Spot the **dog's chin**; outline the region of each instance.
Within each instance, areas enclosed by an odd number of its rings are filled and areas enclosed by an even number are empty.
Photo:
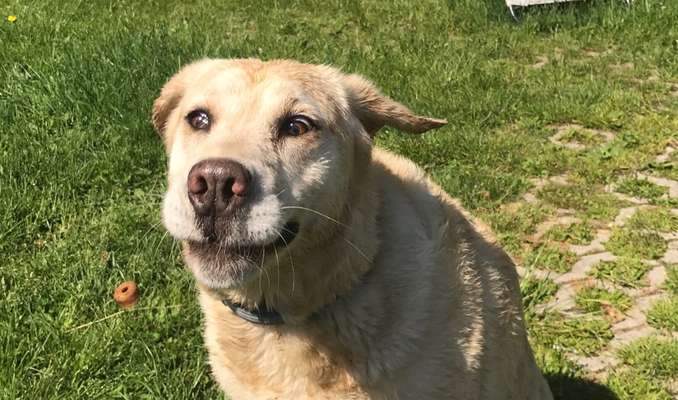
[[[189,240],[184,242],[186,247],[184,253],[186,261],[197,280],[202,284],[213,289],[219,289],[234,288],[242,286],[262,272],[263,262],[269,253],[277,252],[290,245],[298,233],[298,223],[287,223],[277,238],[261,243],[233,245],[218,236],[202,241],[195,241]]]
[[[259,248],[259,255],[254,254],[254,247],[250,254],[243,251],[229,251],[225,249],[221,249],[209,242],[187,242],[187,248],[185,252],[186,261],[198,282],[212,289],[225,289],[243,286],[257,274],[264,250]]]

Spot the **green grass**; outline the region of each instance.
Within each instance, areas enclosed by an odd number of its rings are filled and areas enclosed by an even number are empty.
[[[542,315],[534,317],[530,319],[533,334],[538,338],[540,342],[554,348],[564,350],[574,354],[587,355],[591,355],[599,351],[612,339],[613,335],[610,323],[602,317],[591,315],[584,316],[574,319],[570,319],[561,314],[554,312],[548,312]]]
[[[540,279],[533,277],[527,277],[522,279],[520,283],[521,293],[523,297],[523,305],[526,312],[531,312],[536,305],[545,303],[551,300],[557,292],[557,285],[550,279]]]
[[[667,273],[667,278],[665,286],[673,295],[678,295],[678,265],[671,265],[666,267]]]
[[[632,229],[645,230],[653,230],[663,232],[673,232],[678,231],[678,214],[673,213],[669,210],[664,208],[654,208],[652,209],[645,209],[637,211],[629,220],[626,226]]]
[[[611,221],[625,203],[602,191],[605,186],[640,171],[668,176],[676,169],[652,163],[678,131],[678,102],[667,85],[678,77],[676,51],[678,3],[637,0],[631,8],[611,0],[531,8],[518,25],[508,17],[502,1],[374,1],[332,0],[321,3],[300,0],[251,2],[239,0],[201,2],[108,0],[89,2],[10,0],[0,3],[0,255],[0,398],[19,399],[95,398],[220,398],[219,391],[211,380],[201,337],[201,317],[191,279],[180,262],[178,247],[164,234],[159,217],[166,159],[149,123],[150,107],[162,84],[183,64],[202,57],[292,58],[315,63],[326,63],[366,75],[390,95],[419,112],[449,119],[449,125],[434,133],[414,137],[386,128],[376,143],[411,158],[424,167],[441,186],[496,229],[502,244],[517,258],[537,254],[529,237],[539,223],[553,214],[553,207],[572,208],[581,219]],[[578,320],[556,315],[538,316],[533,307],[552,298],[553,286],[547,282],[523,283],[530,339],[557,399],[612,398],[583,394],[593,387],[623,396],[633,392],[662,399],[661,381],[589,382],[585,372],[568,359],[565,353],[595,354],[610,338],[609,323],[602,318]],[[615,132],[615,139],[580,152],[560,148],[549,141],[552,125],[572,123]],[[655,258],[664,242],[632,231],[613,234],[614,252]],[[567,173],[572,184],[565,188],[548,187],[538,194],[539,203],[514,210],[506,205],[519,199],[532,185],[530,179]],[[143,290],[138,308],[121,314],[110,296],[117,283],[133,278]],[[639,285],[638,269],[621,263],[599,272],[606,278]],[[572,259],[546,249],[550,269],[569,270]],[[630,375],[649,373],[646,362],[629,362]],[[550,60],[541,70],[529,66],[542,55]],[[662,348],[660,344],[647,342],[648,352]],[[655,74],[658,81],[638,83]],[[612,67],[631,63],[633,68]]]
[[[650,337],[637,340],[621,350],[619,354],[623,362],[633,367],[637,371],[648,376],[659,378],[675,378],[678,374],[678,340],[672,339],[661,339]]]
[[[590,244],[593,239],[594,239],[595,233],[592,226],[587,221],[582,223],[575,223],[567,225],[557,225],[552,228],[546,233],[546,237],[552,240],[577,245],[585,245]]]
[[[653,326],[659,329],[663,329],[673,331],[678,331],[678,267],[674,265],[666,266],[667,278],[664,285],[669,293],[667,298],[656,301],[648,311],[647,316],[648,322]]]
[[[600,288],[591,287],[579,290],[575,298],[575,303],[586,312],[591,313],[601,314],[614,321],[621,318],[622,314],[630,308],[632,304],[632,299],[621,291],[600,289]]]
[[[617,190],[622,193],[626,193],[635,197],[646,199],[652,202],[656,202],[659,198],[667,193],[668,189],[651,182],[645,179],[628,178],[624,180],[618,185]]]
[[[594,266],[590,272],[590,275],[600,280],[606,280],[619,285],[632,288],[637,288],[645,285],[645,275],[650,270],[650,266],[638,259],[634,258],[621,257],[613,261],[602,261]]]
[[[562,273],[569,271],[576,260],[575,254],[567,250],[564,250],[557,245],[552,243],[544,243],[534,248],[531,253],[528,254],[525,260],[525,266],[538,268],[552,271]]]
[[[572,185],[550,184],[542,188],[538,193],[538,197],[547,202],[559,208],[570,209],[576,210],[578,215],[588,219],[596,219],[606,221],[612,220],[617,215],[619,209],[626,204],[608,193],[602,193],[599,187],[582,184]]]
[[[667,249],[667,244],[658,233],[650,231],[643,231],[627,228],[618,228],[613,231],[609,241],[605,243],[605,247],[614,254],[621,257],[639,258],[646,259],[658,259],[662,257]]]
[[[619,400],[671,400],[674,398],[662,386],[661,381],[655,378],[636,374],[635,372],[627,371],[617,372],[608,377],[607,382],[617,395]]]
[[[647,313],[648,322],[653,326],[657,328],[675,331],[678,331],[678,296],[674,295],[666,299],[659,300],[653,304],[651,309]]]
[[[534,234],[537,226],[552,214],[552,210],[546,207],[527,205],[522,204],[516,207],[488,211],[483,216],[489,223],[504,248],[516,254],[520,253],[522,247],[529,235]]]
[[[593,146],[601,144],[605,141],[604,137],[590,130],[584,129],[571,128],[566,131],[561,137],[561,141],[568,143],[573,143],[588,146]]]
[[[648,164],[646,170],[655,175],[671,179],[678,180],[678,152],[672,152],[667,161],[657,163],[657,162]]]

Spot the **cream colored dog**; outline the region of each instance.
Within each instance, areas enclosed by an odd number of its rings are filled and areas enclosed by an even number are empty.
[[[371,83],[356,75],[346,75],[333,68],[286,61],[246,60],[203,60],[185,67],[166,84],[154,105],[153,124],[163,138],[169,158],[168,187],[163,206],[163,220],[168,231],[183,243],[185,261],[197,280],[205,321],[205,339],[214,376],[231,399],[551,399],[550,391],[534,361],[524,328],[517,276],[513,262],[495,243],[489,233],[407,159],[372,147],[372,138],[384,124],[417,134],[444,125],[446,121],[418,116],[402,105],[380,94]]]

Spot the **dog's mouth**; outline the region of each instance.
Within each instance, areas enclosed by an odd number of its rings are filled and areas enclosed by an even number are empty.
[[[282,229],[277,240],[272,245],[278,248],[285,247],[289,246],[296,237],[299,232],[299,223],[293,221],[289,221],[291,222],[286,223]]]
[[[208,236],[206,242],[202,243],[202,247],[216,248],[221,253],[226,255],[230,254],[235,255],[255,255],[268,250],[284,248],[290,246],[299,233],[299,223],[294,221],[288,221],[278,233],[278,238],[267,243],[259,244],[224,244],[224,240],[218,235],[213,234]]]
[[[254,276],[256,272],[260,270],[257,266],[263,267],[264,259],[274,259],[272,255],[278,256],[282,249],[288,248],[298,235],[300,230],[300,224],[292,221],[285,224],[278,234],[278,238],[262,243],[228,243],[226,238],[217,236],[204,241],[186,241],[185,256],[193,260],[192,268],[197,278],[210,287],[224,287],[238,285]]]

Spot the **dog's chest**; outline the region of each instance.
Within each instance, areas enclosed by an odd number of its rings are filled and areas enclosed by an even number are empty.
[[[213,372],[220,385],[234,400],[243,399],[372,399],[364,391],[358,381],[360,362],[352,357],[349,349],[339,349],[334,341],[309,337],[307,332],[297,333],[284,329],[262,329],[238,318],[227,310],[206,309],[205,339]]]

